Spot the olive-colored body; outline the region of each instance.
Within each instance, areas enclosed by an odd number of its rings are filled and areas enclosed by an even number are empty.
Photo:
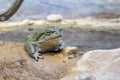
[[[48,28],[50,29],[46,29],[35,32],[28,36],[25,42],[25,48],[28,52],[32,58],[33,57],[36,61],[37,60],[40,58],[41,58],[41,53],[43,52],[54,51],[58,51],[64,48],[64,42],[62,40],[62,33],[61,32],[62,30],[58,28]]]

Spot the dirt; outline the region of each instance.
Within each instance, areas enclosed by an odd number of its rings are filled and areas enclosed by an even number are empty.
[[[43,54],[43,55],[45,59],[41,59],[38,61],[36,61],[30,57],[26,51],[25,52],[23,43],[13,43],[1,42],[0,45],[0,80],[57,80],[61,78],[67,74],[68,70],[70,70],[72,66],[73,67],[76,63],[76,61],[80,58],[78,57],[72,59],[68,59],[68,56],[67,58],[65,51],[64,53],[64,49],[61,53],[51,53]]]

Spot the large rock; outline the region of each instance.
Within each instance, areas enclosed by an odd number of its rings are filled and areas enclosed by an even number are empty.
[[[78,61],[79,57],[80,56],[77,56],[71,59],[68,59],[67,55],[72,53],[75,54],[79,53],[78,49],[75,47],[69,47],[65,48],[62,52],[58,53],[51,53],[43,54],[44,58],[45,59],[40,59],[38,62],[36,61],[28,55],[28,53],[24,50],[24,46],[23,43],[5,43],[1,42],[0,45],[0,80],[57,80],[61,78],[66,75],[69,70],[75,65],[76,61]],[[66,54],[67,53],[69,54]]]
[[[71,70],[68,74],[68,75],[61,79],[62,80],[119,80],[120,78],[120,68],[119,70],[120,66],[120,47],[119,49],[105,50],[96,50],[90,51],[84,54],[83,56],[78,62],[77,66]]]

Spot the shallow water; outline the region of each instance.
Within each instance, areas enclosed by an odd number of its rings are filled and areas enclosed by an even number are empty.
[[[119,43],[120,38],[120,34],[116,33],[103,32],[95,31],[88,31],[82,30],[78,28],[69,29],[71,28],[67,29],[66,28],[63,32],[63,39],[65,42],[67,46],[75,46],[80,47],[78,48],[82,51],[87,51],[97,49],[111,49],[120,47],[120,41]],[[0,35],[0,39],[1,41],[5,41],[9,42],[7,41],[18,42],[25,42],[25,40],[29,33],[30,34],[32,31],[27,30],[23,29],[25,30],[11,31],[5,33],[1,33]]]

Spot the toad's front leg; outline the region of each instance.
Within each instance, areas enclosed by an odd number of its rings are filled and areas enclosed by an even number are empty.
[[[39,44],[35,42],[31,42],[29,43],[28,43],[27,47],[26,47],[28,52],[32,58],[34,58],[37,62],[38,60],[39,59],[43,59],[42,54],[41,55],[40,50],[37,49],[40,48],[36,45]]]

